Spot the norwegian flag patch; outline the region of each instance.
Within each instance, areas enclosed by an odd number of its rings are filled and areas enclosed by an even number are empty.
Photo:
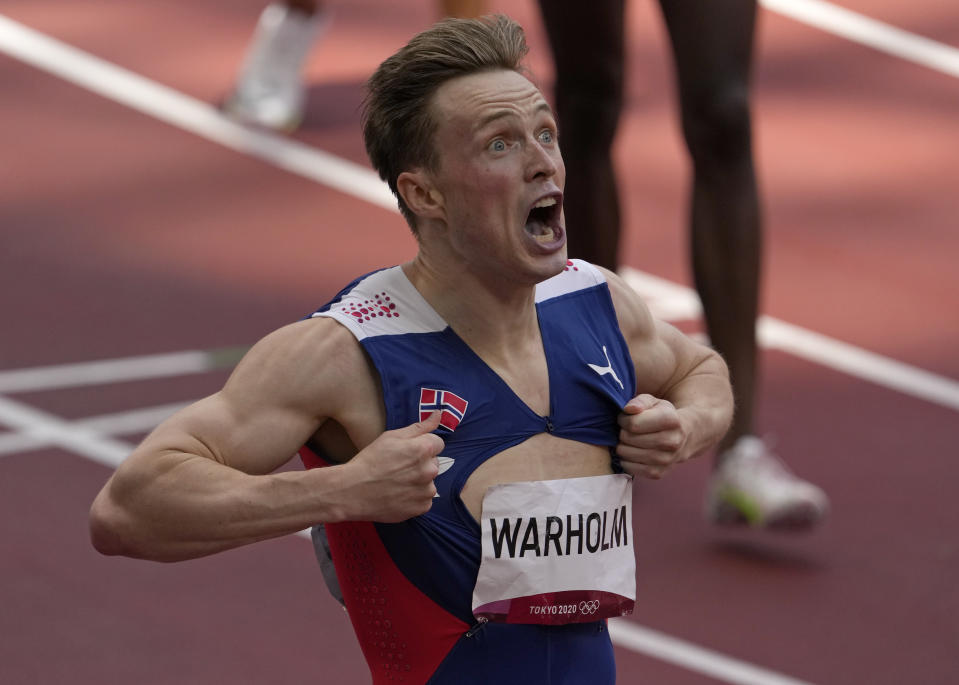
[[[427,388],[421,388],[419,407],[420,420],[424,421],[435,411],[441,411],[440,426],[450,431],[454,431],[464,417],[469,402],[450,391]]]

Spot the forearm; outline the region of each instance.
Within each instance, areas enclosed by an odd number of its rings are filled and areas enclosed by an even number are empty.
[[[734,404],[726,365],[718,355],[712,355],[700,363],[697,368],[668,392],[666,398],[676,407],[687,436],[687,440],[680,457],[681,461],[693,458],[701,454],[718,442],[727,431],[732,419]]]
[[[94,502],[90,516],[91,536],[95,547],[104,554],[115,554],[161,561],[174,561],[199,557],[263,540],[296,532],[319,522],[335,521],[344,518],[342,467],[308,471],[294,471],[265,475],[250,475],[203,457],[172,453],[131,458],[141,462],[122,466]]]

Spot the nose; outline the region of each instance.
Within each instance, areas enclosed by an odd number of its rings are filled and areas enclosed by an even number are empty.
[[[537,139],[532,138],[527,146],[528,155],[527,170],[527,180],[534,180],[538,178],[551,178],[557,174],[561,163],[561,158],[558,149],[555,145],[550,146],[544,145]]]

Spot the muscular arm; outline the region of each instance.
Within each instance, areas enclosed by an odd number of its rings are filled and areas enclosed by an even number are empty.
[[[361,420],[355,407],[376,405],[375,383],[362,352],[350,334],[334,322],[327,319],[299,322],[271,334],[250,350],[221,391],[175,414],[153,431],[118,469],[95,499],[90,514],[91,538],[99,552],[168,561],[192,558],[301,530],[319,522],[350,520],[402,520],[428,510],[435,490],[431,482],[437,471],[434,457],[442,448],[442,439],[430,434],[438,418],[377,436],[382,430],[382,418]],[[270,473],[287,461],[328,417],[343,424],[362,450],[347,464],[314,470]]]
[[[655,478],[661,477],[670,466],[698,455],[720,440],[727,430],[732,417],[733,403],[728,371],[722,358],[712,349],[694,341],[669,324],[654,319],[643,301],[620,277],[606,271],[619,322],[634,360],[637,380],[636,397],[628,403],[620,417],[621,435],[617,450],[627,471]]]

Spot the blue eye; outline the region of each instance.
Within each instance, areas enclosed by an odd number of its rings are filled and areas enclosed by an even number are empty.
[[[546,143],[551,143],[555,140],[553,132],[549,129],[545,129],[540,133],[539,137],[541,142]]]
[[[496,139],[489,146],[491,151],[498,152],[502,152],[506,150],[506,145],[504,141],[500,139]]]

